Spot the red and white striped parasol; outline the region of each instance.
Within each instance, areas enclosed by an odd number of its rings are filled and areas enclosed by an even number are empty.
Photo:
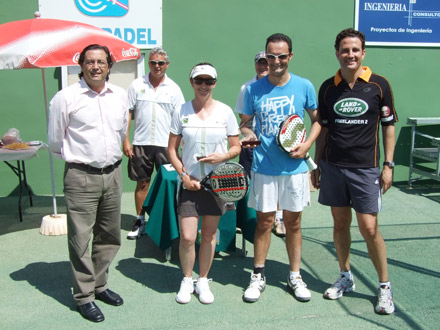
[[[141,56],[139,49],[102,29],[91,25],[77,22],[53,19],[34,18],[33,19],[11,22],[0,25],[0,69],[46,68],[51,67],[66,66],[77,65],[80,52],[87,46],[91,44],[98,44],[107,46],[109,49],[115,62],[137,59]]]
[[[7,69],[41,68],[42,72],[46,119],[48,115],[48,104],[44,68],[78,65],[79,55],[84,48],[91,44],[99,44],[108,47],[114,62],[129,60],[135,60],[140,58],[140,50],[136,47],[100,28],[90,25],[78,22],[54,19],[35,18],[31,19],[11,22],[0,25],[0,70]],[[52,155],[49,151],[50,169],[53,199],[54,216],[57,217]],[[35,16],[39,16],[38,11]]]

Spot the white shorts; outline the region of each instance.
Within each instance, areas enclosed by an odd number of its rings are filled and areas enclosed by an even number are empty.
[[[287,210],[293,212],[301,212],[305,206],[310,206],[310,196],[309,173],[307,172],[294,175],[280,176],[272,176],[251,172],[251,185],[249,195],[248,206],[264,213],[277,211],[277,204],[281,210]]]

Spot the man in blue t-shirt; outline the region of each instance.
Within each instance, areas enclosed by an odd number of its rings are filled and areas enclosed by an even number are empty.
[[[301,231],[301,216],[303,207],[310,204],[310,193],[308,168],[304,159],[308,151],[320,132],[321,128],[317,110],[317,101],[314,88],[310,81],[289,72],[288,65],[293,56],[291,39],[286,35],[278,33],[269,37],[266,42],[266,55],[269,65],[269,74],[247,87],[244,104],[242,121],[244,122],[256,113],[259,122],[256,126],[256,134],[250,134],[249,130],[243,129],[244,141],[257,138],[261,141],[261,145],[254,148],[254,157],[251,172],[252,184],[249,195],[249,206],[257,210],[257,224],[254,240],[254,269],[251,275],[251,281],[242,298],[248,302],[254,302],[258,300],[266,282],[264,271],[265,263],[270,243],[271,231],[275,218],[278,203],[283,212],[283,217],[286,228],[286,245],[290,267],[290,272],[287,281],[296,298],[301,301],[310,301],[311,295],[300,275],[300,267],[302,240]],[[305,109],[310,117],[312,124],[307,140],[296,146],[288,153],[281,150],[276,143],[276,136],[279,125],[287,115],[296,114],[304,120]]]

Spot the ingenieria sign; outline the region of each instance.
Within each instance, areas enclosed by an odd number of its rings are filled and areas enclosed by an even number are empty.
[[[361,31],[366,35],[366,45],[405,46],[425,46],[440,47],[440,0],[356,0],[356,7],[355,28]]]

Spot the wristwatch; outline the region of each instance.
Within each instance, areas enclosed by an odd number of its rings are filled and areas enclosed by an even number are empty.
[[[383,161],[383,166],[387,166],[392,169],[395,167],[395,163],[392,161],[385,161],[384,163]]]
[[[182,181],[184,179],[182,178],[186,175],[188,175],[188,173],[186,172],[182,172],[179,176]]]

